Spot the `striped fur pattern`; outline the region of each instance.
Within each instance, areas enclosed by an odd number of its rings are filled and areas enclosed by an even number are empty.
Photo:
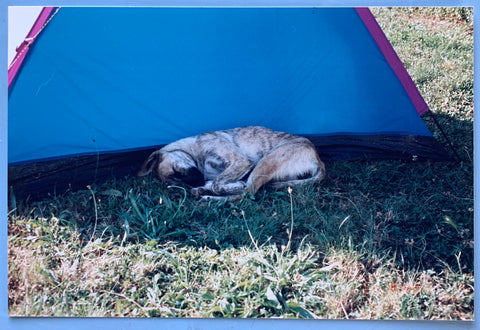
[[[227,199],[236,200],[248,192],[254,194],[263,186],[267,184],[275,188],[300,184],[307,182],[319,182],[325,177],[325,167],[314,146],[308,139],[258,126],[249,126],[219,131],[215,131],[196,136],[185,138],[172,143],[152,153],[146,160],[138,173],[139,177],[155,172],[160,179],[172,184],[184,184],[190,187],[194,195],[205,200],[216,199]]]

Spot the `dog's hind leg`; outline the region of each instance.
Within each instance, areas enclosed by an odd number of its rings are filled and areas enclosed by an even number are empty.
[[[266,183],[272,183],[277,186],[292,185],[302,183],[309,181],[320,181],[325,176],[325,168],[314,148],[309,142],[300,142],[298,143],[293,143],[280,146],[264,156],[258,163],[248,178],[246,190],[254,194]]]

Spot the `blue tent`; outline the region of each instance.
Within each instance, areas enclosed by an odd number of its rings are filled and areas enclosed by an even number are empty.
[[[316,145],[322,158],[329,159],[390,158],[401,159],[444,159],[446,155],[419,116],[429,110],[368,8],[69,8],[45,8],[9,69],[8,132],[10,176],[9,183],[20,191],[54,186],[60,189],[68,186],[93,182],[100,173],[126,173],[139,165],[142,159],[151,149],[184,137],[209,131],[251,125],[258,125],[309,137]]]

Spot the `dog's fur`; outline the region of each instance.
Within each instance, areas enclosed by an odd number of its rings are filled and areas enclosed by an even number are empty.
[[[174,184],[182,183],[191,187],[194,195],[203,199],[239,199],[244,192],[256,193],[260,187],[267,183],[276,188],[288,185],[294,185],[306,182],[321,181],[325,175],[325,168],[317,153],[313,144],[306,138],[275,131],[260,126],[252,126],[220,131],[215,131],[192,137],[185,138],[172,143],[152,153],[144,163],[137,176],[145,176],[155,170],[161,180]]]

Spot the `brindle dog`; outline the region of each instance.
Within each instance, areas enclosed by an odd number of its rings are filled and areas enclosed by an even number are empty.
[[[152,153],[144,163],[137,175],[144,176],[155,170],[161,180],[174,184],[181,183],[191,187],[194,195],[205,200],[214,199],[240,199],[245,192],[256,193],[258,189],[267,183],[275,188],[322,180],[325,175],[325,166],[319,157],[313,144],[306,138],[275,131],[260,126],[249,126],[220,131],[215,131],[196,136],[185,138],[172,143]]]

